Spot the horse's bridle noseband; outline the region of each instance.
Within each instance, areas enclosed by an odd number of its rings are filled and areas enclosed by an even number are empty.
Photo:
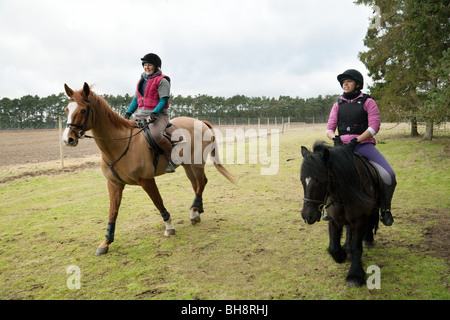
[[[86,131],[86,128],[88,120],[90,115],[91,107],[91,102],[90,100],[85,98],[84,101],[88,103],[87,109],[86,112],[86,116],[83,124],[82,125],[73,123],[67,123],[66,126],[68,128],[79,138],[83,138]],[[81,128],[79,132],[77,132],[71,127],[74,127]]]
[[[335,203],[335,200],[332,199],[330,203],[326,204],[327,199],[329,195],[329,193],[327,192],[323,201],[311,199],[305,198],[302,199],[306,202],[318,203],[319,204],[318,209],[322,216],[324,216],[326,209]]]
[[[304,201],[306,202],[310,202],[315,203],[324,204],[324,201],[311,199],[307,198],[303,198]]]

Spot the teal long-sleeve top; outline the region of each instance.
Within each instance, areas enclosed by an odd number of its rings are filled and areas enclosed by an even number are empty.
[[[169,99],[169,97],[161,97],[159,102],[158,104],[152,112],[156,113],[158,115],[164,108],[166,106]],[[137,97],[134,97],[129,107],[126,112],[127,113],[133,114],[137,109],[138,108]]]

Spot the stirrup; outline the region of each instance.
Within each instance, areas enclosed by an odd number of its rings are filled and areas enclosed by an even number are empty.
[[[383,209],[381,210],[381,214],[380,221],[386,226],[390,226],[393,224],[394,220],[390,210],[388,209]]]
[[[169,161],[167,166],[165,170],[166,173],[171,173],[175,172],[175,165],[171,162],[173,161]]]

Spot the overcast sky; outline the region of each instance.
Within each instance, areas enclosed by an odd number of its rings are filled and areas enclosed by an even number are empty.
[[[235,95],[278,97],[282,95],[305,98],[342,92],[335,76],[350,67],[361,71],[367,83],[371,83],[365,67],[358,59],[358,52],[366,50],[363,43],[372,13],[372,8],[354,5],[353,0],[132,0],[125,1],[111,0],[0,0],[0,97],[17,98],[29,94],[43,97],[63,92],[64,82],[74,89],[81,89],[84,82],[95,84],[94,91],[100,94],[133,94],[142,70],[140,58],[150,52],[157,53],[163,61],[162,70],[172,78],[172,94],[184,96],[202,94],[227,97]]]

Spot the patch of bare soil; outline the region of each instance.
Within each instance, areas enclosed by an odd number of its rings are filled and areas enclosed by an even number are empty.
[[[60,147],[61,143],[61,137],[57,129],[44,129],[40,130],[11,130],[13,131],[0,130],[0,167],[11,166],[17,166],[23,164],[39,163],[51,161],[57,161],[61,159]],[[64,159],[79,158],[94,155],[99,155],[100,152],[94,140],[86,138],[80,141],[77,147],[73,148],[62,146]]]
[[[58,129],[44,129],[42,130],[14,130],[10,131],[0,130],[0,183],[5,183],[19,179],[44,175],[54,175],[88,169],[99,165],[100,152],[94,140],[90,139],[85,139],[81,140],[76,148],[71,148],[61,144],[61,137]],[[61,150],[63,155],[61,161]],[[64,167],[61,166],[63,161]]]
[[[450,226],[450,222],[448,219],[448,212],[440,211],[431,211],[430,214],[433,221],[437,222],[431,226],[426,228],[424,232],[425,239],[424,240],[424,246],[431,249],[431,254],[438,257],[443,258],[448,264],[450,261],[450,249],[449,242]],[[430,219],[430,215],[425,218]]]
[[[414,250],[423,255],[436,257],[444,259],[446,263],[450,266],[450,248],[448,244],[450,231],[450,222],[448,219],[448,211],[444,209],[429,209],[425,212],[422,210],[414,210],[411,215],[408,216],[409,223],[420,226],[426,226],[421,229],[421,235],[423,236],[423,240],[418,244],[410,244],[409,247]]]
[[[99,166],[98,162],[93,162],[89,161],[79,165],[75,165],[62,168],[58,169],[46,169],[35,171],[27,171],[11,176],[0,179],[0,183],[5,183],[20,179],[39,176],[46,175],[56,175],[65,173],[69,173],[77,171],[81,171]]]

